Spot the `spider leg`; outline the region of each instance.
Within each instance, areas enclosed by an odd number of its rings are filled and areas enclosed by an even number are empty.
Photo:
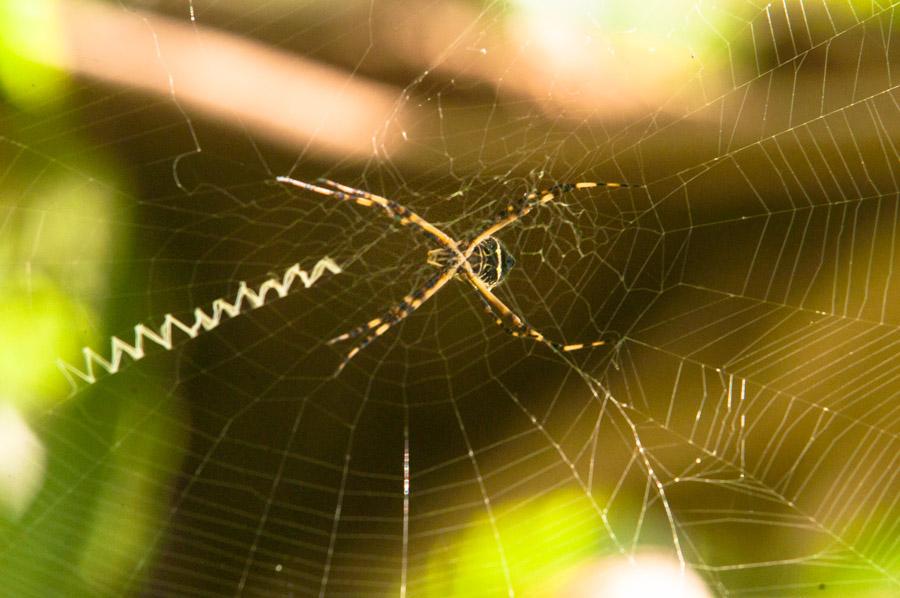
[[[430,240],[436,242],[462,258],[461,250],[455,240],[444,232],[411,210],[389,199],[325,179],[319,179],[322,183],[334,188],[328,188],[308,183],[284,176],[277,176],[276,181],[344,201],[353,201],[360,205],[368,207],[376,205],[381,207],[391,217],[397,222],[405,226],[414,225]]]
[[[516,337],[533,339],[563,352],[569,352],[606,345],[607,340],[597,340],[589,342],[573,343],[564,343],[549,339],[518,316],[509,308],[471,271],[467,271],[466,276],[468,281],[479,291],[479,295],[485,304],[487,313],[493,317],[496,324],[509,334]]]
[[[345,340],[353,339],[366,334],[362,341],[358,342],[345,356],[335,372],[335,376],[340,373],[350,360],[354,357],[373,340],[386,332],[396,324],[402,321],[425,303],[455,276],[461,265],[457,264],[447,268],[433,277],[421,288],[405,296],[401,302],[390,309],[385,314],[336,337],[328,341],[329,345]]]
[[[549,203],[558,199],[566,193],[577,190],[602,187],[612,189],[627,187],[637,187],[641,186],[617,182],[585,182],[556,184],[547,189],[537,192],[530,192],[514,203],[510,203],[507,207],[496,214],[493,222],[473,239],[469,245],[470,250],[478,245],[487,238],[495,234],[504,228],[528,214],[535,208]]]
[[[352,187],[324,178],[318,178],[317,182],[322,183],[329,187],[331,187],[349,194],[359,196],[373,201],[379,203],[380,206],[382,202],[389,202],[388,199],[373,193]]]
[[[504,228],[530,213],[534,209],[558,199],[564,194],[576,190],[603,187],[612,189],[624,187],[640,187],[625,183],[596,181],[558,184],[539,192],[529,192],[516,202],[510,204],[503,210],[497,213],[492,223],[470,241],[463,256],[468,260],[481,243]],[[467,262],[460,264],[465,274],[466,278],[478,291],[487,308],[488,313],[495,317],[495,323],[514,336],[519,337],[528,337],[561,351],[566,352],[605,345],[607,340],[596,340],[591,342],[573,343],[563,343],[549,339],[518,316],[490,291],[490,287],[476,275],[471,265]]]
[[[442,270],[426,283],[424,287],[404,297],[403,301],[389,310],[385,314],[336,337],[328,341],[328,345],[366,335],[363,339],[350,349],[337,369],[335,375],[339,374],[349,361],[373,340],[407,317],[429,299],[454,277],[467,258],[462,252],[454,239],[411,210],[389,199],[326,179],[319,179],[327,187],[311,184],[285,176],[280,176],[275,179],[281,183],[290,185],[343,201],[351,201],[366,207],[379,206],[396,221],[405,226],[414,226],[430,240],[440,245],[456,259],[448,264],[444,264]]]

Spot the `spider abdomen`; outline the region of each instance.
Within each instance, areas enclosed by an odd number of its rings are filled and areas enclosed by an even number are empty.
[[[479,243],[472,252],[468,260],[476,276],[490,288],[500,284],[507,276],[510,270],[514,267],[516,260],[505,246],[495,237],[489,236]],[[428,251],[428,263],[439,268],[444,268],[454,263],[456,256],[453,252],[443,248]]]
[[[474,250],[469,260],[476,275],[490,288],[500,284],[507,276],[509,272],[514,266],[516,262],[513,256],[499,240],[489,235]]]

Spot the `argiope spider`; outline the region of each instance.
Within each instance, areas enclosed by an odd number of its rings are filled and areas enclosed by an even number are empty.
[[[550,203],[569,191],[599,187],[614,188],[636,186],[614,182],[581,182],[573,184],[558,184],[540,192],[530,192],[495,215],[491,224],[468,242],[457,241],[407,208],[389,199],[325,179],[318,180],[328,188],[279,175],[277,181],[345,201],[352,201],[366,207],[379,206],[396,221],[405,226],[416,226],[428,239],[442,246],[428,252],[428,263],[440,269],[424,286],[404,297],[402,301],[382,315],[328,341],[328,345],[366,335],[346,355],[334,375],[338,375],[347,363],[373,340],[404,319],[426,302],[454,277],[464,278],[479,292],[487,311],[504,330],[516,337],[528,337],[564,352],[605,345],[605,340],[569,344],[550,340],[519,317],[493,293],[492,289],[503,281],[515,263],[513,256],[494,235],[540,206]]]

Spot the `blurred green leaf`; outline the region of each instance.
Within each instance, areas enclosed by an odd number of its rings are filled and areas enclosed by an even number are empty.
[[[57,369],[56,359],[61,356],[78,356],[81,347],[88,340],[91,320],[87,312],[68,296],[59,290],[48,278],[38,276],[5,283],[0,289],[0,339],[5,340],[0,347],[0,397],[15,404],[24,411],[56,402],[68,392],[67,383]]]
[[[59,21],[60,17],[59,6],[55,0],[0,0],[0,84],[6,96],[19,106],[28,109],[52,106],[61,98],[67,84],[67,76],[52,65],[60,64],[66,51],[63,41],[64,37]]]

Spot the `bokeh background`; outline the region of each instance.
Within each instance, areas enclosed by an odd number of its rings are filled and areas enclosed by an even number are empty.
[[[397,596],[892,596],[900,592],[900,272],[898,136],[900,129],[900,4],[886,0],[562,2],[404,1],[0,0],[0,594],[12,596]],[[610,342],[594,350],[567,354],[504,334],[467,284],[455,282],[333,374],[351,345],[325,341],[381,314],[434,273],[425,263],[429,242],[374,210],[279,186],[275,177],[329,178],[397,200],[462,240],[475,234],[508,202],[557,182],[624,181],[639,187],[573,193],[499,234],[519,263],[497,293],[520,315],[555,340]],[[295,264],[309,273],[326,256],[340,267],[302,285],[189,336],[169,322],[192,323],[248,288],[281,281]]]

